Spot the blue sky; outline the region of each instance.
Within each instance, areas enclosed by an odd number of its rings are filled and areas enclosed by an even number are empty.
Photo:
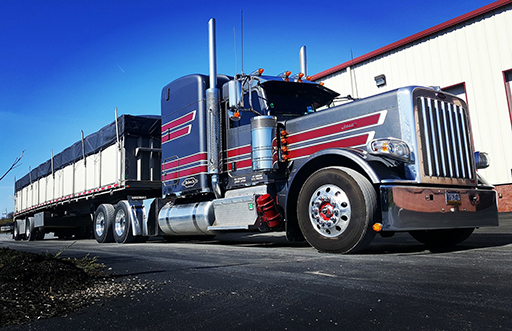
[[[486,5],[493,1],[477,0],[454,1],[442,0],[419,1],[403,0],[376,1],[372,0],[350,1],[297,0],[293,1],[166,1],[148,0],[142,1],[0,0],[0,177],[17,157],[25,150],[21,165],[0,182],[0,213],[13,210],[14,178],[22,178],[29,170],[50,159],[52,149],[56,154],[80,139],[82,129],[87,136],[114,120],[114,108],[118,107],[119,114],[160,114],[160,92],[163,86],[181,76],[192,73],[208,73],[208,20],[214,16],[217,21],[218,72],[231,75],[241,71],[240,10],[244,12],[244,71],[249,72],[260,67],[265,68],[265,74],[278,74],[286,70],[299,71],[299,50],[302,45],[307,45],[309,75],[315,74],[349,60],[352,53],[356,57]],[[235,57],[235,34],[237,53]]]

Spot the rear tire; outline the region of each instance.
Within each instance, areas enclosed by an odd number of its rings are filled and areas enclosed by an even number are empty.
[[[94,215],[94,234],[95,238],[98,243],[106,243],[114,241],[112,225],[114,217],[114,207],[109,204],[101,204],[97,209]]]
[[[368,246],[376,234],[372,229],[377,208],[377,198],[375,190],[367,178],[352,169],[341,167],[330,167],[316,171],[305,182],[299,194],[297,212],[298,221],[301,231],[308,242],[319,251],[341,253],[351,253],[359,251]]]
[[[45,231],[43,227],[41,227],[36,230],[36,240],[43,240],[45,236]]]
[[[27,218],[26,222],[25,235],[25,239],[28,241],[33,241],[36,239],[36,235],[34,227],[34,223],[32,219],[31,221],[31,218]]]
[[[113,229],[114,238],[117,243],[132,243],[136,241],[138,237],[133,236],[132,229],[131,215],[125,203],[118,203],[115,209]]]
[[[412,231],[409,232],[412,237],[418,241],[430,247],[447,247],[456,245],[462,242],[470,237],[474,230],[474,228],[467,228],[463,229],[448,229],[434,230]]]
[[[21,240],[21,236],[19,232],[18,223],[19,222],[14,222],[13,227],[13,238],[15,241],[19,241]]]

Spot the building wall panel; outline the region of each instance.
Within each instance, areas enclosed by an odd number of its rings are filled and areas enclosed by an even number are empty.
[[[387,52],[321,79],[327,86],[343,95],[354,93],[356,85],[359,97],[365,97],[404,86],[415,85],[448,87],[464,82],[474,136],[475,149],[489,152],[491,159],[491,165],[488,169],[480,170],[481,174],[493,184],[512,184],[512,155],[509,151],[509,146],[512,139],[512,129],[503,80],[503,71],[512,69],[512,5],[507,5],[483,15],[473,18],[454,26]],[[380,88],[376,86],[374,76],[385,74],[387,85]],[[351,72],[357,81],[351,83]]]

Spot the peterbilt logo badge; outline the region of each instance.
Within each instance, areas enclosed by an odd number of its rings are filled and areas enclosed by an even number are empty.
[[[185,179],[182,183],[182,186],[186,188],[190,188],[194,186],[198,183],[198,180],[195,178],[193,177]]]

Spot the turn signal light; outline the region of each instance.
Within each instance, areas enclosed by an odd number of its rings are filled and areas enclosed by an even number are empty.
[[[376,139],[371,141],[367,144],[367,148],[368,152],[375,155],[379,155],[386,156],[399,160],[403,162],[411,162],[411,152],[408,144],[404,141],[398,139],[392,138],[387,138],[385,139]]]
[[[379,232],[382,230],[382,224],[380,223],[374,223],[372,227],[374,231]]]
[[[287,146],[288,145],[288,141],[287,140],[288,134],[285,130],[281,130],[280,132],[281,138],[281,160],[284,161],[284,162],[289,160],[289,155],[288,157],[289,150]]]

